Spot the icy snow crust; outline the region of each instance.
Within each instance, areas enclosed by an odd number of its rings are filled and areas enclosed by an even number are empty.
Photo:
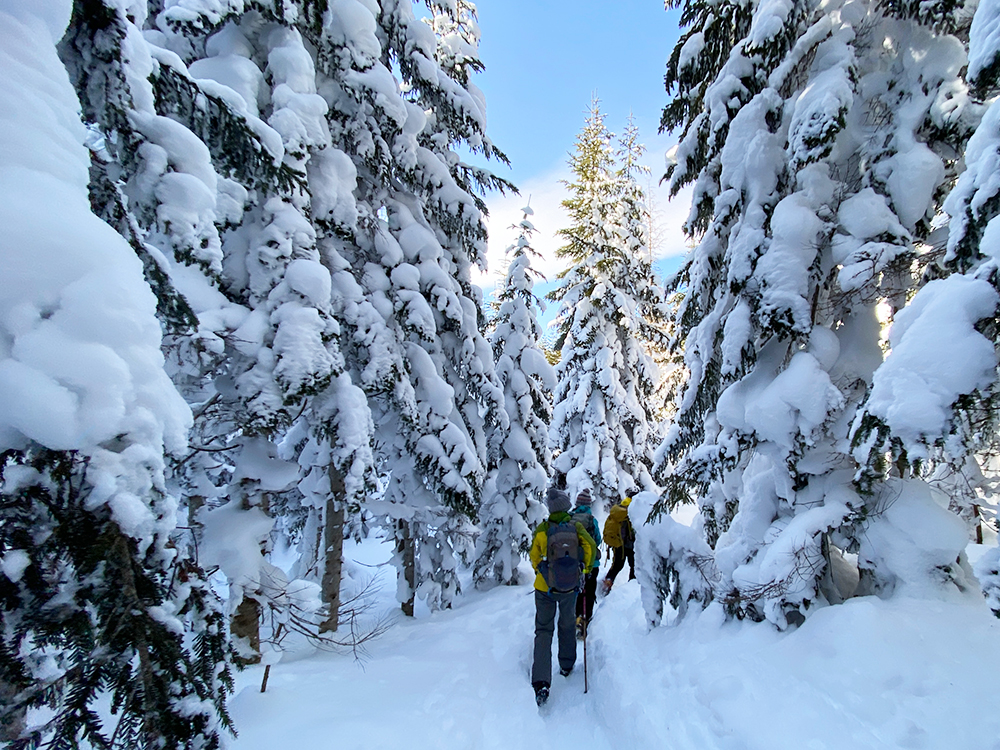
[[[782,634],[765,625],[724,621],[716,605],[677,624],[648,629],[636,581],[626,582],[627,570],[596,610],[588,640],[588,694],[584,694],[582,647],[571,677],[554,676],[551,700],[542,712],[536,708],[529,682],[534,606],[530,586],[501,587],[461,598],[453,610],[396,622],[387,634],[369,645],[360,662],[347,655],[292,653],[272,668],[266,694],[259,694],[262,667],[238,675],[239,692],[230,706],[240,733],[232,750],[274,750],[293,736],[300,747],[338,746],[368,750],[493,749],[544,747],[556,750],[650,748],[677,750],[757,750],[943,748],[987,750],[996,746],[1000,720],[994,711],[972,709],[1000,687],[1000,677],[987,657],[1000,649],[1000,624],[981,601],[957,603],[898,597],[888,602],[869,596],[815,612],[798,631]],[[388,560],[390,549],[371,541],[346,549],[347,559],[371,565]],[[394,611],[393,585],[384,568],[369,568],[383,581],[377,605]]]

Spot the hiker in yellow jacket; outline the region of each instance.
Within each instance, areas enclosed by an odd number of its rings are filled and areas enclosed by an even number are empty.
[[[566,677],[572,672],[576,659],[575,617],[577,593],[583,582],[583,570],[589,570],[596,556],[597,545],[581,523],[573,521],[569,513],[571,505],[568,494],[561,490],[549,488],[546,500],[551,515],[536,528],[529,555],[535,574],[535,602],[536,608],[532,682],[538,705],[544,704],[548,697],[551,680],[552,641],[558,618],[558,660],[561,674]]]
[[[631,502],[631,497],[626,497],[619,503],[612,507],[604,526],[603,534],[604,540],[609,546],[612,556],[612,564],[602,583],[602,590],[605,595],[611,590],[615,577],[622,570],[627,559],[630,569],[629,580],[635,579],[634,566],[634,548],[635,532],[628,516],[628,507]]]

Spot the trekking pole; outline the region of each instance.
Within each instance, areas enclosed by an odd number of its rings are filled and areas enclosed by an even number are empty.
[[[587,665],[588,667],[587,656],[587,635],[588,625],[585,620],[583,628],[583,658],[584,672],[585,688],[584,693],[588,693],[588,672]]]

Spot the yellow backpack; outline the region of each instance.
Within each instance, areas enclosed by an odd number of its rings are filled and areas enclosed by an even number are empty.
[[[635,537],[629,521],[627,509],[620,504],[616,504],[611,509],[605,523],[603,532],[604,542],[613,547],[618,547],[626,544],[630,546]]]

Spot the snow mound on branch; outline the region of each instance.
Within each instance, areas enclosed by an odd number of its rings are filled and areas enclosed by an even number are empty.
[[[760,280],[762,290],[760,308],[763,315],[787,320],[797,331],[808,331],[811,326],[811,303],[803,294],[808,288],[810,268],[815,256],[818,239],[825,226],[803,194],[796,193],[781,200],[775,208],[771,221],[773,235],[770,246],[758,263],[753,276]]]
[[[997,64],[997,60],[1000,55],[1000,0],[981,0],[973,19],[970,31],[968,77],[973,81],[987,69]]]
[[[795,434],[799,433],[808,441],[814,430],[821,425],[831,411],[841,406],[843,397],[830,381],[829,375],[819,359],[812,352],[804,351],[795,354],[786,368],[771,379],[766,379],[759,373],[754,373],[726,389],[720,397],[717,408],[718,420],[723,426],[746,432],[754,431],[761,439],[771,441],[786,451],[792,450]],[[829,355],[824,351],[816,351],[828,366]]]
[[[959,592],[969,592],[971,597],[979,602],[979,588],[964,557],[964,551],[968,543],[968,533],[964,522],[944,507],[948,500],[923,481],[892,480],[882,489],[877,512],[871,519],[862,538],[859,561],[862,566],[875,569],[879,578],[893,587],[882,592],[925,598],[946,598]],[[953,589],[941,584],[950,580],[956,584]],[[940,503],[935,499],[935,495],[942,497]]]
[[[756,49],[767,46],[783,30],[787,23],[794,4],[788,0],[763,0],[758,6],[752,22],[748,38],[749,48]]]
[[[705,40],[703,32],[695,32],[687,39],[682,47],[678,60],[678,70],[685,70],[697,61],[704,48]]]
[[[959,245],[969,230],[969,210],[973,217],[979,217],[985,213],[989,204],[1000,192],[1000,103],[994,101],[983,117],[980,125],[969,140],[965,154],[966,170],[960,177],[956,186],[945,201],[944,208],[951,217],[946,261],[954,259]],[[987,223],[978,251],[1000,263],[1000,219],[994,217]]]
[[[54,46],[69,18],[69,3],[51,4],[44,19],[33,9],[21,19],[17,2],[0,2],[0,69],[0,200],[0,390],[0,450],[23,448],[30,440],[55,450],[77,450],[91,458],[88,476],[94,487],[91,504],[109,503],[124,531],[141,539],[151,532],[154,520],[144,500],[153,486],[162,486],[163,449],[180,450],[185,444],[191,414],[164,372],[155,298],[144,280],[141,263],[126,241],[91,212],[88,193],[89,154],[83,144],[88,136],[79,118],[79,103]]]
[[[843,232],[835,235],[833,242],[833,261],[842,267],[839,273],[838,282],[845,291],[855,290],[863,286],[900,254],[907,250],[910,236],[889,207],[885,197],[870,188],[865,188],[843,202],[838,213],[838,221]]]
[[[979,320],[994,315],[999,301],[996,291],[985,281],[959,275],[929,282],[896,317],[890,331],[891,352],[874,376],[871,394],[866,406],[868,412],[881,418],[902,441],[911,459],[926,456],[925,442],[932,442],[945,433],[953,404],[958,397],[989,385],[995,377],[996,359],[993,344],[973,327]]]
[[[199,521],[203,527],[203,540],[199,547],[199,561],[206,568],[218,567],[234,585],[247,585],[259,582],[261,571],[265,561],[259,550],[261,545],[267,538],[275,522],[259,508],[242,509],[238,500],[234,500],[220,507],[202,511],[199,515]]]
[[[912,142],[905,145],[891,158],[889,166],[891,172],[886,182],[895,210],[901,221],[905,226],[912,229],[923,218],[932,205],[934,193],[945,177],[945,168],[943,162],[925,143]]]

